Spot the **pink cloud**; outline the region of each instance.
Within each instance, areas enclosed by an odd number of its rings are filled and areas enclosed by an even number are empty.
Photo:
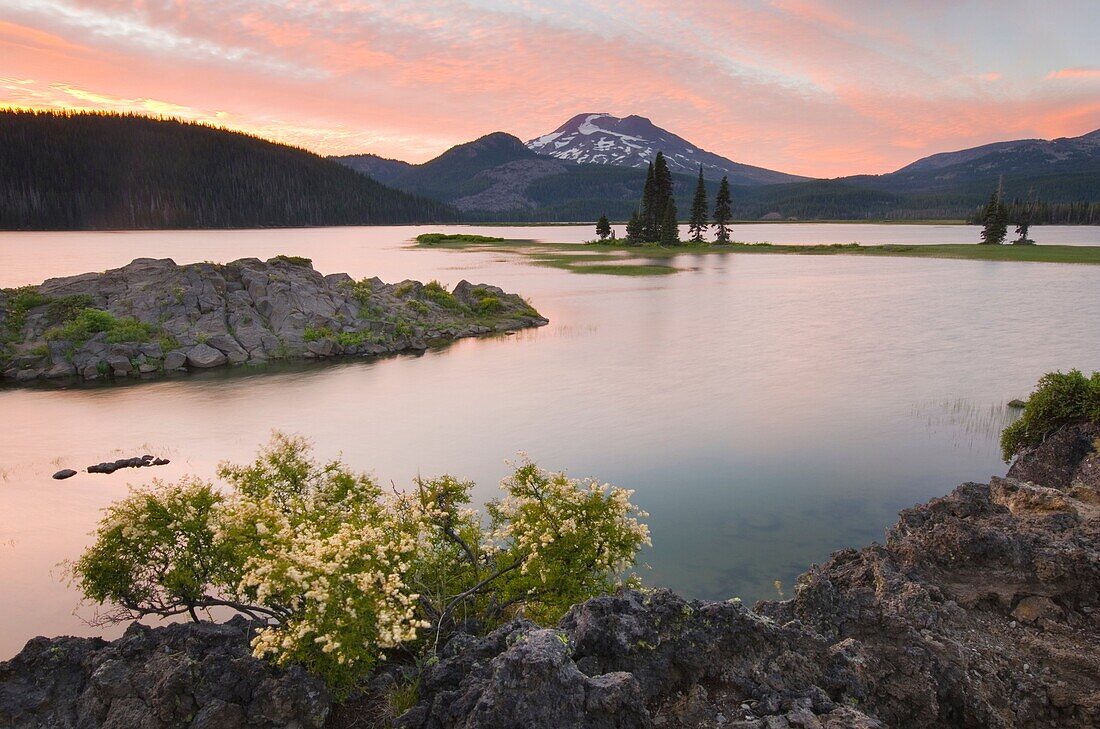
[[[330,153],[372,152],[420,162],[456,144],[498,129],[531,139],[583,110],[641,115],[708,149],[742,162],[803,174],[829,176],[896,169],[924,154],[1009,138],[1080,133],[1099,126],[1087,90],[1068,83],[1055,94],[1037,72],[1023,75],[993,59],[976,59],[965,37],[947,37],[946,4],[925,1],[916,15],[895,15],[866,0],[775,0],[753,4],[711,0],[623,0],[595,5],[577,0],[531,0],[503,7],[490,0],[440,0],[431,4],[360,0],[325,3],[274,4],[251,0],[55,0],[52,12],[25,10],[0,23],[0,50],[6,77],[36,80],[32,86],[0,83],[0,103],[40,107],[162,109]],[[930,36],[920,34],[911,19],[925,17]],[[1015,78],[1036,78],[1030,87]]]
[[[1100,68],[1084,67],[1071,67],[1057,70],[1051,72],[1047,75],[1046,79],[1100,79]]]

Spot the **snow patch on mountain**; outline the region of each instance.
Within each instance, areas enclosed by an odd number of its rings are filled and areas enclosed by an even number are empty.
[[[713,180],[727,175],[734,184],[765,184],[794,181],[802,178],[734,162],[696,147],[680,137],[654,125],[650,120],[639,116],[620,118],[604,113],[588,113],[575,116],[555,131],[528,141],[525,146],[535,153],[579,164],[606,164],[631,167],[645,167],[655,158],[658,151],[663,152],[671,170],[678,173],[695,174],[701,166],[705,177]]]

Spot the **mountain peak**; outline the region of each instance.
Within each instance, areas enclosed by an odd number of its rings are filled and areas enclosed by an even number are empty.
[[[452,147],[446,154],[459,150],[476,153],[483,151],[500,152],[515,152],[524,153],[526,149],[522,140],[505,132],[497,131],[483,136],[472,141]]]
[[[647,166],[656,156],[657,152],[662,151],[673,173],[696,174],[701,167],[706,178],[714,180],[727,175],[734,184],[769,184],[795,181],[803,178],[734,162],[693,145],[682,138],[657,126],[648,118],[636,114],[620,118],[607,113],[583,113],[575,116],[552,132],[528,141],[525,148],[537,154],[582,164],[599,164],[639,168]]]

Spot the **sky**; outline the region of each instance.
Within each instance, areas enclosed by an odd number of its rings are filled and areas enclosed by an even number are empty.
[[[1100,128],[1100,0],[890,0],[614,0],[603,2],[576,0],[483,0],[275,2],[268,0],[0,0],[0,107],[129,111],[190,119],[248,132],[325,154],[373,153],[414,162],[426,161],[452,146],[498,130],[526,140],[548,133],[578,113],[638,114],[710,151],[744,163],[818,177],[891,171],[928,154],[1014,138],[1074,136]]]

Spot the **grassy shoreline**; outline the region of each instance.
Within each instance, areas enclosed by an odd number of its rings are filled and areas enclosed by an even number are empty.
[[[670,247],[653,245],[629,246],[619,242],[575,244],[513,239],[470,240],[474,236],[427,234],[418,237],[416,246],[459,250],[466,249],[523,254],[534,263],[582,274],[626,275],[631,276],[666,275],[684,270],[668,263],[677,256],[719,254],[824,255],[957,259],[962,260],[1052,263],[1100,265],[1100,246],[1031,245],[1025,246],[988,246],[975,244],[883,245],[842,244],[800,245],[760,243],[733,243],[728,245],[692,244]]]

